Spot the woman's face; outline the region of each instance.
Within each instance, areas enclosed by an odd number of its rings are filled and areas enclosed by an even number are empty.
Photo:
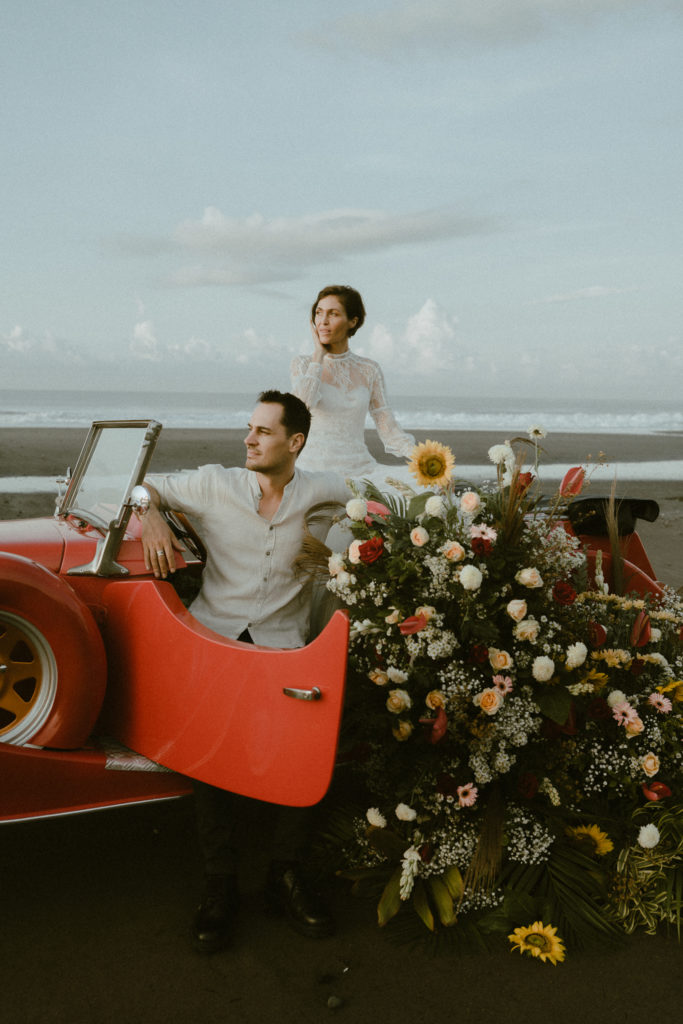
[[[316,307],[314,317],[314,323],[320,342],[326,347],[334,349],[341,345],[345,348],[348,344],[348,333],[357,323],[357,318],[349,319],[342,301],[338,296],[331,295],[321,298]]]

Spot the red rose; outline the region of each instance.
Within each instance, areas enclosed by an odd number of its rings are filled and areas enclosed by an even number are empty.
[[[559,581],[553,588],[552,593],[553,599],[558,603],[562,605],[572,605],[576,599],[577,595],[575,588],[569,583],[565,581]]]
[[[474,553],[480,557],[486,557],[492,552],[492,541],[483,537],[474,537],[471,541],[471,546]]]
[[[588,625],[588,636],[590,645],[595,649],[601,646],[605,641],[607,637],[607,631],[602,625],[592,620]]]
[[[658,781],[649,781],[642,784],[642,790],[647,800],[652,801],[658,801],[672,795],[672,792],[666,784]]]
[[[423,629],[427,624],[427,617],[422,613],[416,616],[410,616],[397,625],[399,630],[403,636],[414,634]]]
[[[516,489],[519,494],[525,494],[531,485],[534,479],[533,473],[529,472],[519,472],[517,479],[517,485]]]
[[[651,627],[649,615],[644,611],[641,610],[637,615],[631,630],[630,638],[630,642],[633,647],[643,647],[651,640]]]
[[[594,697],[589,703],[586,711],[587,717],[593,720],[608,720],[612,718],[612,710],[606,700],[601,697]]]
[[[380,537],[373,537],[360,545],[358,553],[360,559],[364,564],[369,565],[375,562],[381,555],[384,549],[384,540]]]

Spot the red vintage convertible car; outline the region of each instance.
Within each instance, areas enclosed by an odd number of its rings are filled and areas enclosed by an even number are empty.
[[[137,518],[131,514],[162,425],[151,421],[94,422],[53,518],[0,522],[0,822],[175,796],[189,792],[189,777],[271,802],[303,806],[318,802],[328,788],[334,765],[344,692],[348,639],[348,616],[338,611],[315,641],[298,650],[274,650],[229,640],[205,628],[188,612],[181,592],[196,585],[203,567],[201,543],[186,520],[172,515],[172,525],[185,546],[173,582],[155,579],[145,568]]]
[[[344,692],[348,639],[347,614],[337,611],[315,641],[297,651],[269,649],[226,639],[201,625],[187,610],[182,591],[196,588],[204,564],[201,542],[185,519],[171,513],[172,526],[186,547],[172,582],[155,579],[145,568],[135,508],[136,490],[147,470],[162,427],[155,421],[94,422],[53,518],[0,522],[0,822],[176,796],[189,792],[191,777],[246,795],[278,803],[305,806],[321,800],[329,785],[334,767]],[[634,526],[637,517],[653,520],[659,511],[655,502],[629,501],[620,504],[620,543],[629,589],[657,593],[660,589]],[[609,573],[610,546],[606,536],[603,499],[574,500],[567,529],[574,529],[590,551],[604,551],[604,568]]]

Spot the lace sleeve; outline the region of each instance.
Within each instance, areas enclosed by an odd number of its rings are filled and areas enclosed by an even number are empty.
[[[392,411],[388,404],[384,379],[381,368],[377,364],[372,386],[369,409],[375,423],[379,436],[383,443],[386,452],[399,457],[407,457],[415,445],[414,437],[402,430],[398,424]]]
[[[322,363],[314,362],[309,356],[299,355],[292,360],[290,371],[292,392],[306,404],[309,409],[315,408],[320,398],[320,383],[322,367]]]

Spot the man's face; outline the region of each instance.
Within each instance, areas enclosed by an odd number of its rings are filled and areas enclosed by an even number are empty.
[[[288,436],[285,428],[281,421],[283,410],[279,403],[260,403],[254,410],[249,425],[249,431],[245,439],[245,444],[247,449],[246,468],[265,474],[275,474],[293,468],[296,454],[301,446],[301,434],[295,434]]]

